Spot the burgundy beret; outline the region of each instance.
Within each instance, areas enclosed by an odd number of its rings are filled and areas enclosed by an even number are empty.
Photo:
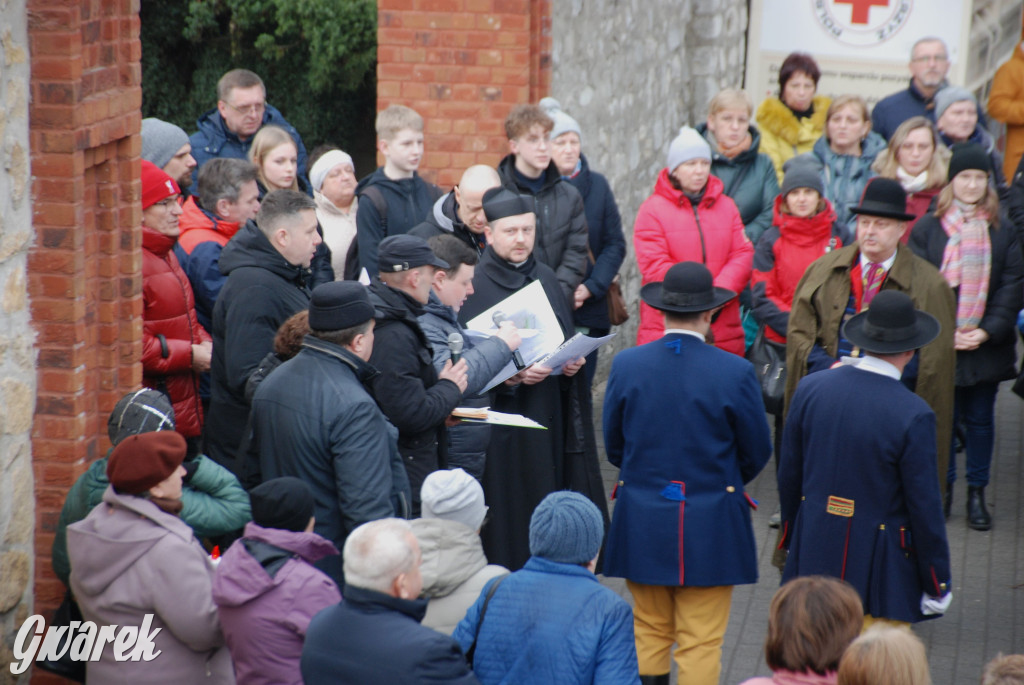
[[[121,441],[112,451],[108,459],[106,470],[107,476],[110,482],[118,492],[135,495],[141,494],[167,479],[182,463],[186,455],[186,440],[175,431],[159,431],[133,435]]]

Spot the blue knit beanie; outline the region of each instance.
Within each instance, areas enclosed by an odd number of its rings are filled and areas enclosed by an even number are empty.
[[[529,541],[531,554],[554,562],[580,564],[588,562],[595,558],[600,550],[604,534],[604,523],[600,512],[596,505],[580,493],[569,491],[559,491],[547,495],[532,513],[529,533]]]

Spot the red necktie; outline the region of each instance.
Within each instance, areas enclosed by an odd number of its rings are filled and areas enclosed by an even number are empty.
[[[862,299],[862,311],[868,308],[872,299],[879,291],[886,273],[882,264],[871,262],[866,266],[866,273],[864,276],[864,287]]]

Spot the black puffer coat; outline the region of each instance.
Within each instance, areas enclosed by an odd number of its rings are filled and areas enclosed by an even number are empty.
[[[562,179],[553,160],[544,173],[544,184],[540,192],[534,195],[530,189],[517,183],[515,172],[515,156],[510,154],[499,163],[497,170],[504,186],[513,192],[534,196],[537,221],[536,241],[533,252],[535,259],[553,269],[569,303],[577,286],[583,281],[588,265],[588,246],[589,236],[583,200],[578,191],[568,182]]]
[[[280,325],[295,313],[308,308],[310,292],[307,282],[310,270],[289,263],[271,244],[254,222],[250,220],[223,249],[219,264],[220,269],[228,278],[218,296],[213,313],[213,351],[211,369],[211,403],[205,431],[207,454],[234,471],[236,454],[246,427],[248,407],[245,397],[245,386],[250,375],[273,347],[273,340]]]

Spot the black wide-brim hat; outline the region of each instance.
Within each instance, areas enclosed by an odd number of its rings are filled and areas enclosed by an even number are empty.
[[[853,213],[895,219],[901,221],[913,221],[917,216],[906,211],[906,192],[897,180],[879,177],[875,177],[869,180],[864,189],[858,206],[852,207],[848,210]]]
[[[642,287],[640,295],[643,301],[654,308],[662,311],[680,313],[695,313],[716,309],[736,297],[736,293],[727,289],[713,286],[713,278],[710,271],[702,264],[695,262],[682,262],[674,265],[668,270],[663,281],[648,284]]]
[[[878,354],[896,354],[920,348],[932,342],[940,333],[941,325],[934,316],[914,308],[911,298],[901,291],[884,290],[874,296],[868,310],[852,317],[842,326],[841,335],[855,345],[866,351]]]

